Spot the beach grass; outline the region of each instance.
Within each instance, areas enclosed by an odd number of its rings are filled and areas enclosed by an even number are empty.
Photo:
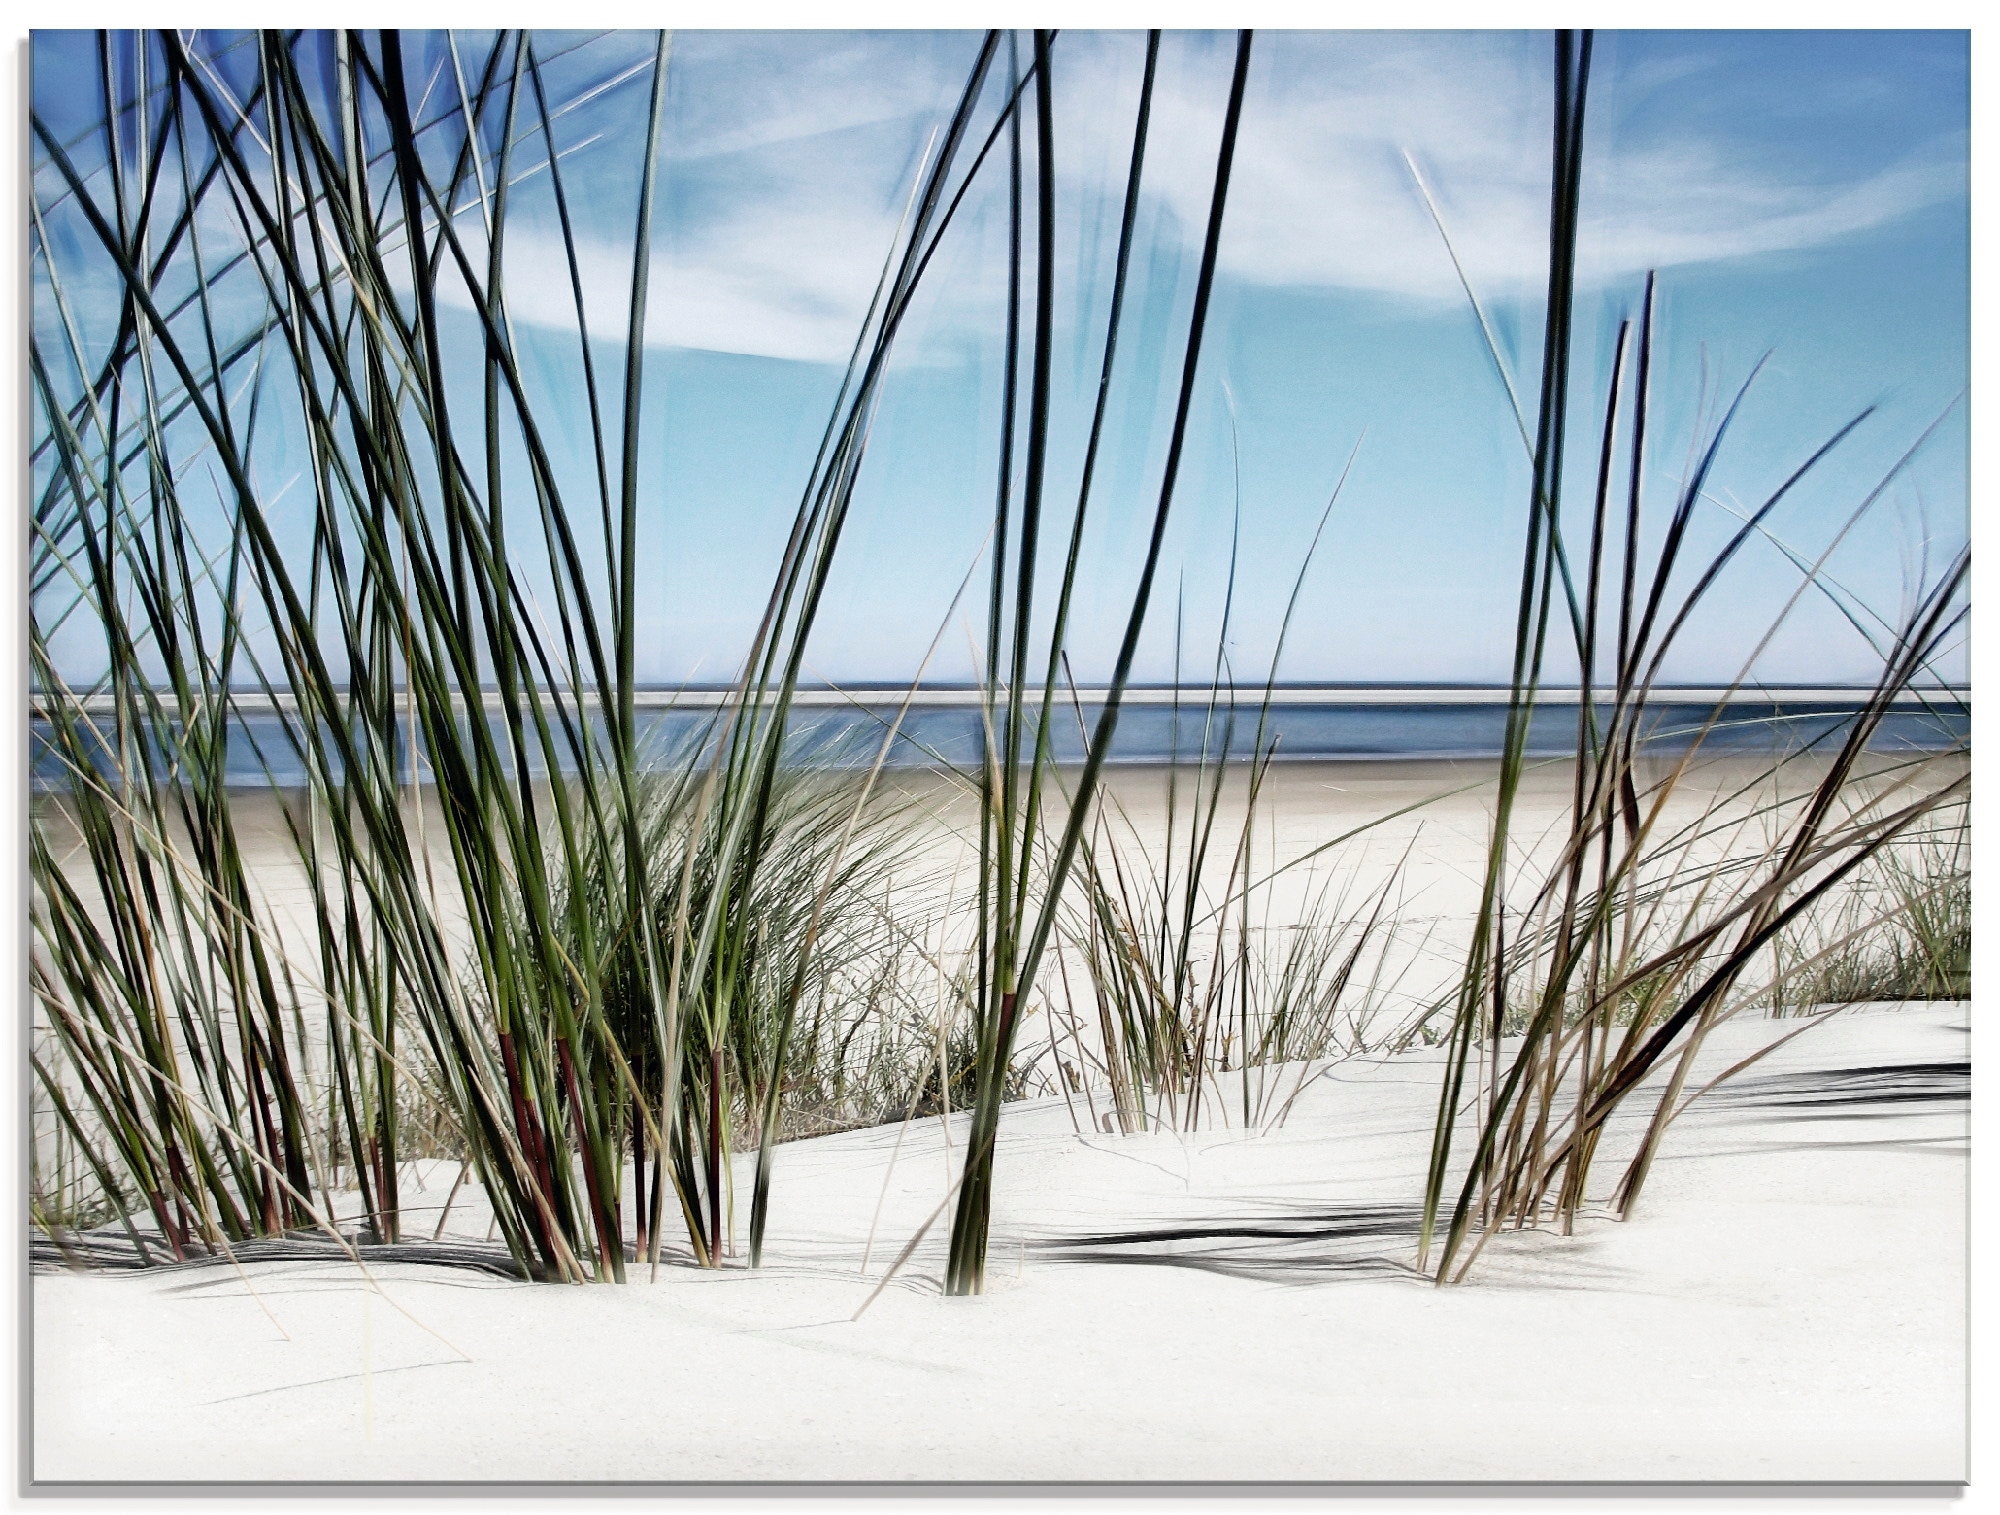
[[[1880,676],[1860,712],[1803,753],[1782,753],[1751,786],[1772,791],[1747,817],[1718,805],[1676,832],[1662,817],[1729,708],[1720,702],[1694,732],[1673,733],[1679,752],[1646,775],[1640,759],[1659,734],[1649,712],[1666,657],[1706,594],[1780,501],[1869,417],[1865,410],[1810,451],[1707,562],[1683,562],[1689,524],[1755,369],[1698,446],[1650,562],[1640,533],[1657,307],[1650,277],[1636,322],[1622,323],[1605,403],[1582,583],[1564,543],[1561,495],[1571,348],[1571,313],[1591,35],[1557,34],[1549,275],[1532,489],[1515,639],[1512,707],[1477,923],[1453,1001],[1451,1055],[1438,1109],[1418,1259],[1441,1283],[1463,1279],[1488,1239],[1502,1230],[1547,1224],[1569,1231],[1590,1193],[1592,1161],[1608,1118],[1645,1086],[1654,1111],[1609,1200],[1619,1215],[1633,1209],[1707,1033],[1722,1019],[1781,990],[1786,965],[1772,944],[1838,899],[1859,871],[1963,798],[1969,775],[1946,760],[1908,762],[1884,784],[1871,778],[1868,749],[1893,701],[1923,677],[1962,624],[1969,559],[1963,552],[1927,583],[1883,644]],[[1582,679],[1573,762],[1574,800],[1554,866],[1536,871],[1516,858],[1509,811],[1526,763],[1525,735],[1544,675],[1552,621],[1569,623]],[[1815,583],[1823,554],[1741,667],[1739,688],[1783,619]],[[1856,503],[1835,545],[1882,495],[1910,453]],[[1622,482],[1624,530],[1615,529],[1612,508]],[[1727,833],[1723,846],[1703,851],[1697,840]],[[1756,969],[1776,963],[1777,980],[1757,982]]]
[[[643,89],[621,336],[595,328],[563,125],[580,94],[543,39],[498,34],[262,33],[215,51],[177,32],[100,35],[98,129],[64,141],[36,119],[32,1224],[60,1239],[115,1225],[143,1259],[227,1255],[233,1246],[309,1230],[387,1245],[414,1237],[402,1187],[410,1161],[458,1161],[528,1276],[573,1283],[762,1262],[781,1140],[958,1111],[944,1289],[986,1287],[1003,1106],[1036,1089],[1081,1093],[1093,1132],[1279,1124],[1332,1058],[1441,1038],[1418,1267],[1463,1280],[1492,1236],[1632,1212],[1706,1039],[1725,1018],[1818,1016],[1831,1004],[1970,992],[1969,779],[1961,750],[1881,751],[1890,712],[1961,634],[1970,560],[1962,553],[1891,619],[1832,596],[1826,560],[1923,444],[1858,496],[1728,694],[1805,595],[1824,593],[1880,654],[1853,716],[1714,786],[1703,776],[1732,724],[1727,694],[1691,731],[1663,726],[1663,669],[1698,608],[1773,511],[1870,419],[1864,411],[1814,445],[1724,542],[1699,560],[1688,545],[1749,380],[1698,438],[1686,476],[1659,502],[1654,279],[1621,326],[1603,394],[1571,386],[1590,33],[1558,33],[1544,329],[1503,749],[1461,958],[1444,994],[1402,1010],[1412,928],[1400,865],[1366,885],[1342,849],[1451,792],[1367,818],[1281,862],[1263,860],[1280,660],[1319,537],[1303,545],[1263,686],[1238,689],[1227,610],[1161,781],[1164,841],[1146,840],[1106,780],[1176,507],[1204,365],[1254,35],[1239,31],[1135,581],[1108,684],[1086,715],[1068,666],[1155,127],[1161,33],[1148,32],[1086,431],[1056,413],[1064,75],[1058,33],[967,38],[972,58],[906,199],[739,664],[691,737],[648,737],[638,703],[649,310],[673,39],[665,32],[618,76]],[[997,474],[986,547],[977,765],[938,781],[971,806],[962,829],[885,780],[915,693],[838,751],[810,740],[796,706],[904,324],[975,184],[1005,198],[1009,228]],[[517,333],[508,266],[529,197],[557,227],[573,321],[556,356]],[[1555,833],[1525,835],[1520,813],[1550,670],[1573,652],[1582,688]],[[247,822],[245,785],[274,790],[283,869],[271,868]],[[1649,1107],[1636,1150],[1596,1173],[1614,1113]],[[1571,456],[1573,413],[1599,416],[1592,470]],[[1085,437],[1072,489],[1051,463],[1052,437]],[[1058,731],[1075,722],[1082,758],[1061,763]]]
[[[998,40],[981,44],[955,121],[924,164],[806,487],[741,679],[665,803],[649,780],[634,705],[640,445],[650,242],[670,39],[652,45],[621,374],[598,371],[551,99],[532,37],[504,32],[469,60],[455,37],[427,39],[421,106],[401,34],[261,34],[229,79],[173,32],[100,53],[107,110],[89,171],[40,121],[39,261],[60,320],[32,350],[49,479],[35,523],[34,578],[59,611],[31,633],[43,749],[83,854],[59,859],[35,829],[35,983],[60,1067],[37,1061],[44,1095],[123,1213],[143,1202],[171,1252],[331,1222],[330,1172],[355,1175],[372,1235],[398,1238],[403,1092],[422,1058],[514,1254],[539,1277],[621,1278],[633,1254],[657,1260],[668,1193],[702,1262],[722,1255],[731,1110],[772,1131],[788,1040],[842,859],[868,860],[865,789],[806,843],[785,812],[788,714],[899,323],[965,183],[960,155]],[[548,432],[580,418],[554,412],[524,374],[507,314],[503,270],[509,212],[528,180],[553,200],[571,273],[584,415],[597,473],[574,498],[549,457]],[[236,839],[227,787],[244,766],[304,774],[286,823],[311,895],[309,952],[278,942]],[[783,928],[744,908],[802,855],[837,865]],[[70,283],[108,273],[121,291],[111,356],[95,370]],[[257,480],[280,436],[304,451],[311,502],[303,528]],[[49,640],[80,612],[102,630],[103,669],[73,686]],[[692,836],[677,884],[650,869],[646,832],[663,824]],[[42,217],[62,213],[86,234],[83,268],[66,269]],[[477,335],[469,347],[443,312],[445,288],[470,301]],[[629,1182],[646,1245],[633,1250],[620,1218]],[[753,1197],[753,1252],[768,1191],[761,1171]]]

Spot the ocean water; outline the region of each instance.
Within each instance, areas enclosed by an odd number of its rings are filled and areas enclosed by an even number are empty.
[[[1508,714],[1503,703],[1388,701],[1381,703],[1286,702],[1281,696],[1266,713],[1256,697],[1241,698],[1235,710],[1195,695],[1177,705],[1153,700],[1123,707],[1110,760],[1124,765],[1247,759],[1262,746],[1279,761],[1460,760],[1498,757]],[[793,711],[787,737],[798,761],[866,768],[889,741],[888,766],[978,768],[987,722],[979,708],[968,704],[920,705],[899,714],[895,696],[878,703],[808,706]],[[1838,745],[1860,700],[1732,701],[1700,742],[1703,752],[1773,755]],[[296,719],[273,713],[244,713],[232,722],[226,757],[229,783],[246,787],[296,787],[306,783]],[[1954,700],[1948,707],[1899,706],[1885,718],[1870,744],[1877,751],[1944,751],[1970,740],[1969,705]],[[656,707],[640,710],[642,749],[649,765],[663,767],[684,763],[700,744],[714,740],[716,713],[712,708]],[[1648,707],[1646,745],[1655,752],[1684,751],[1717,710],[1713,703],[1661,703]],[[1580,707],[1573,701],[1539,706],[1531,724],[1527,748],[1532,756],[1560,756],[1574,750]],[[1050,724],[1050,748],[1059,762],[1080,763],[1101,707],[1065,705]],[[31,721],[32,784],[40,790],[66,787],[64,763],[50,746],[47,722]],[[1023,721],[1023,749],[1035,740],[1033,724]],[[995,720],[996,742],[1005,740],[1004,710]],[[536,750],[529,769],[545,773],[547,765]],[[398,767],[408,777],[407,752]]]

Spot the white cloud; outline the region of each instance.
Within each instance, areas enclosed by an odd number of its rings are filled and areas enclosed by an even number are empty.
[[[1496,35],[1423,38],[1288,35],[1245,119],[1224,255],[1231,273],[1256,282],[1349,288],[1420,297],[1455,298],[1456,279],[1403,157],[1413,158],[1432,186],[1454,245],[1482,290],[1498,294],[1533,291],[1546,277],[1548,87],[1539,36]],[[1847,180],[1801,183],[1764,164],[1751,143],[1697,134],[1628,143],[1599,124],[1595,156],[1588,156],[1578,254],[1583,278],[1604,281],[1669,267],[1809,246],[1877,225],[1962,190],[1965,173],[1952,144],[1932,144],[1922,157]],[[1652,88],[1681,71],[1656,67],[1629,92]],[[1616,80],[1596,101],[1600,117],[1616,109]],[[1191,198],[1196,186],[1179,184],[1168,191]]]
[[[712,228],[684,252],[655,254],[649,278],[647,337],[649,343],[822,362],[845,360],[894,227],[844,207],[772,206],[754,218],[734,217]],[[509,232],[507,289],[510,314],[515,321],[575,329],[575,303],[564,246],[554,232],[519,230]],[[623,340],[628,323],[631,253],[594,238],[579,244],[578,257],[590,330],[598,337]],[[448,282],[445,288],[463,298],[463,289]],[[812,257],[798,257],[799,248],[813,248]]]
[[[844,359],[886,252],[922,145],[953,101],[976,42],[972,34],[693,34],[677,45],[666,177],[669,229],[656,256],[649,339],[678,345],[824,361]],[[1261,39],[1239,150],[1223,252],[1225,273],[1250,283],[1359,290],[1420,300],[1457,299],[1457,281],[1403,155],[1420,164],[1468,271],[1484,294],[1510,295],[1538,288],[1545,255],[1547,86],[1541,39],[1507,34],[1266,33]],[[1904,161],[1830,180],[1785,172],[1749,141],[1689,132],[1630,141],[1604,129],[1586,183],[1580,257],[1588,280],[1808,246],[1875,226],[1963,191],[1962,143],[1932,142]],[[1104,224],[1093,232],[1065,225],[1066,260],[1109,254],[1138,78],[1139,46],[1134,38],[1073,33],[1057,44],[1058,158],[1066,205],[1088,204]],[[1169,37],[1164,48],[1146,181],[1159,225],[1193,239],[1204,221],[1228,67],[1227,38]],[[571,324],[567,275],[553,230],[511,232],[510,299],[516,320]],[[588,237],[583,253],[593,328],[622,333],[630,257],[606,227]],[[1705,66],[1664,60],[1623,80],[1627,99]],[[966,306],[995,296],[995,265],[973,257]],[[631,142],[622,132],[572,158],[574,176]]]

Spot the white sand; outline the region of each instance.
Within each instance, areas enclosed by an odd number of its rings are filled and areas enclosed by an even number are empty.
[[[1889,1080],[1912,1099],[1785,1104],[1750,1082],[1677,1124],[1633,1220],[1586,1224],[1575,1237],[1507,1236],[1490,1247],[1471,1286],[1439,1290],[1408,1276],[1405,1236],[1205,1237],[1154,1245],[1083,1245],[1079,1237],[1149,1229],[1324,1231],[1417,1198],[1436,1092],[1436,1053],[1342,1063],[1304,1097],[1282,1131],[1080,1138],[1060,1099],[1016,1108],[1004,1125],[989,1295],[962,1301],[938,1296],[943,1221],[859,1322],[849,1319],[945,1189],[952,1169],[938,1121],[795,1143],[781,1149],[770,1267],[705,1275],[680,1267],[628,1288],[533,1286],[408,1264],[378,1270],[379,1293],[344,1265],[269,1264],[34,1280],[34,1479],[63,1480],[1956,1480],[1966,1476],[1966,1107],[1915,1074]],[[1847,1011],[1788,1045],[1745,1079],[1964,1061],[1969,1008],[1947,1005]],[[1760,1020],[1721,1027],[1705,1054],[1717,1069],[1788,1026]],[[1133,1261],[1065,1260],[1060,1243]],[[476,1195],[452,1224],[484,1230]],[[867,1278],[858,1268],[886,1187]]]

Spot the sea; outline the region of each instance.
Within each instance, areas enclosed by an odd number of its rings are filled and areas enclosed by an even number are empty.
[[[1500,756],[1509,714],[1509,690],[1484,686],[1341,686],[1218,689],[1128,689],[1107,761],[1128,765],[1247,761],[1257,753],[1279,762],[1470,761]],[[973,689],[884,689],[800,690],[786,725],[790,757],[815,766],[977,770],[988,741],[1003,751],[1009,726],[1004,699],[989,707]],[[1679,752],[1698,741],[1703,752],[1776,755],[1837,747],[1869,696],[1865,689],[1766,687],[1753,690],[1678,689],[1657,691],[1644,712],[1643,739],[1648,752]],[[248,694],[235,702],[226,751],[226,774],[232,786],[291,788],[306,784],[298,719]],[[701,689],[645,690],[635,702],[642,764],[677,767],[714,742],[728,711],[728,691]],[[1970,690],[1955,686],[1900,693],[1870,740],[1876,752],[1946,751],[1970,744]],[[1543,691],[1531,716],[1526,748],[1530,757],[1558,757],[1574,751],[1586,707],[1579,690]],[[1061,764],[1079,764],[1105,707],[1103,690],[1062,692],[1048,716],[1048,751]],[[32,786],[43,791],[67,788],[66,766],[51,744],[47,719],[30,715]],[[1038,690],[1019,721],[1021,754],[1031,752],[1041,729]],[[94,727],[110,732],[110,709],[87,704]],[[495,700],[487,700],[486,717],[498,733],[506,725]],[[1589,704],[1600,730],[1611,708],[1594,699]],[[538,751],[530,770],[547,771]]]

